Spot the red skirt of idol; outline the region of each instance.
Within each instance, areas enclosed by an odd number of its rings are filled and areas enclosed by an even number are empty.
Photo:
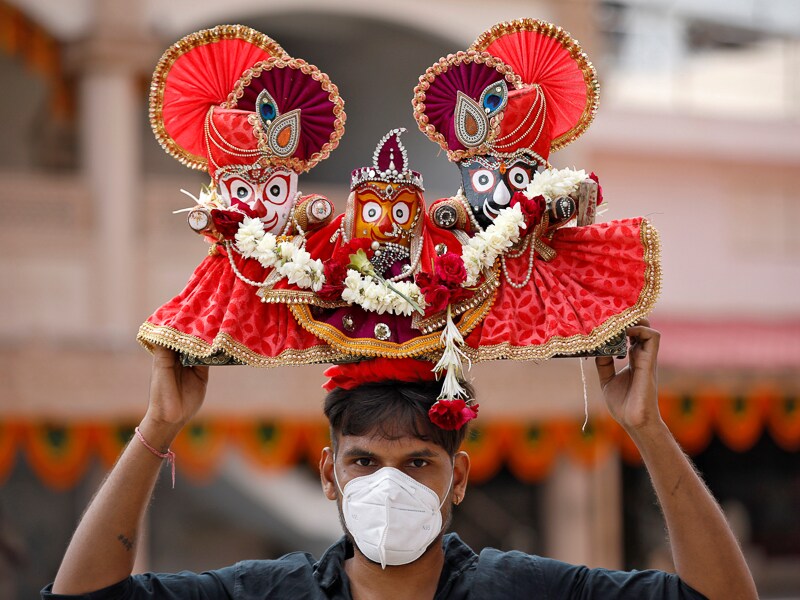
[[[331,351],[324,342],[302,329],[293,317],[287,305],[280,303],[263,303],[257,293],[256,287],[242,281],[232,269],[225,247],[219,247],[219,254],[205,258],[195,270],[183,291],[161,307],[141,326],[137,339],[148,349],[158,344],[202,359],[221,351],[250,366],[268,366],[280,364],[308,364],[326,358]],[[252,281],[263,281],[269,272],[253,259],[245,259],[234,252],[234,261],[241,275]]]
[[[557,354],[576,354],[593,350],[616,336],[651,310],[660,289],[659,242],[657,232],[645,219],[637,218],[557,230],[548,245],[555,250],[555,257],[547,262],[535,253],[532,266],[529,252],[523,252],[519,257],[506,259],[495,303],[481,324],[465,340],[476,360],[505,358],[523,360],[547,359]]]

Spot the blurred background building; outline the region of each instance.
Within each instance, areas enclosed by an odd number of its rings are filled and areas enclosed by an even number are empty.
[[[347,104],[347,132],[333,156],[300,181],[302,191],[324,193],[343,207],[350,170],[369,162],[376,141],[391,128],[403,125],[412,167],[424,173],[429,201],[456,192],[458,172],[416,128],[409,105],[417,77],[440,56],[466,48],[479,33],[498,21],[529,15],[558,23],[577,37],[599,70],[602,88],[599,116],[582,140],[551,158],[554,164],[598,172],[609,208],[603,220],[645,214],[661,230],[665,287],[651,322],[662,331],[661,403],[665,418],[722,503],[742,543],[763,598],[800,598],[800,238],[800,4],[795,0],[518,0],[292,1],[0,0],[0,211],[4,235],[0,265],[0,598],[31,598],[52,578],[80,513],[146,408],[150,357],[133,340],[138,326],[154,309],[179,291],[207,248],[172,211],[188,204],[180,188],[196,192],[205,177],[185,169],[161,150],[148,129],[147,98],[150,74],[162,51],[190,31],[223,23],[243,23],[271,35],[290,53],[319,66],[338,86]],[[581,360],[561,359],[544,364],[502,363],[475,366],[472,371],[481,399],[481,418],[468,446],[474,462],[472,488],[457,513],[455,527],[469,543],[538,553],[569,561],[613,568],[671,567],[660,516],[634,448],[609,420],[588,361],[589,427],[581,432],[584,416]],[[178,444],[178,486],[159,486],[136,568],[151,570],[204,569],[301,549],[318,553],[340,534],[334,506],[320,495],[315,466],[327,435],[321,416],[321,366],[260,371],[236,367],[214,368],[206,406]]]

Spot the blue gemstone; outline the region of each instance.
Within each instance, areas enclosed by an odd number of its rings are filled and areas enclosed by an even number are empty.
[[[484,107],[489,109],[492,111],[499,107],[502,103],[503,99],[501,96],[494,94],[487,94],[484,98],[483,105],[484,103]]]
[[[269,103],[263,103],[260,108],[260,113],[261,117],[265,120],[270,121],[274,119],[276,115],[276,110],[275,106]]]

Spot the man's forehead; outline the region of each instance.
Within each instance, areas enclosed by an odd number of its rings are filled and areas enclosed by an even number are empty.
[[[360,436],[354,435],[340,435],[339,440],[339,454],[346,455],[353,452],[374,454],[387,453],[403,453],[419,455],[433,455],[441,453],[446,453],[444,449],[431,441],[411,435],[404,435],[388,437],[377,432]]]

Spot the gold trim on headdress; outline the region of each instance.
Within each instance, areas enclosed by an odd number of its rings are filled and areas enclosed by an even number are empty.
[[[191,34],[178,41],[165,51],[155,69],[150,87],[149,112],[149,119],[156,138],[159,143],[166,152],[188,167],[194,169],[203,170],[207,168],[207,158],[189,152],[175,142],[166,130],[163,120],[163,102],[168,73],[177,59],[195,48],[224,40],[240,39],[248,42],[268,52],[274,56],[289,59],[288,53],[275,41],[267,35],[242,25],[220,25],[210,29],[202,30]]]

